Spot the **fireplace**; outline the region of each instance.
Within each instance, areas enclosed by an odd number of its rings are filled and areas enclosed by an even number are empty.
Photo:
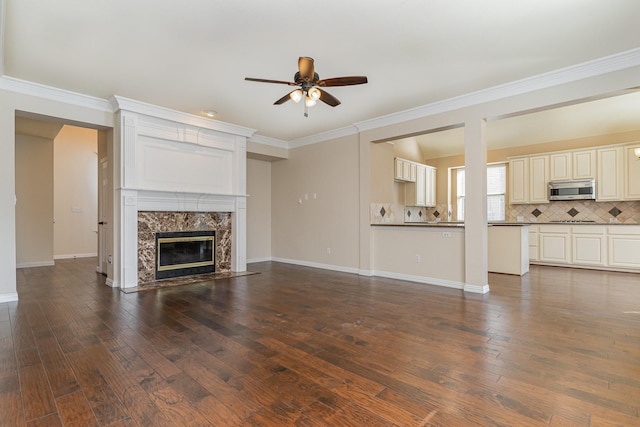
[[[156,280],[199,274],[211,273],[215,272],[216,250],[215,231],[193,231],[161,232],[155,233],[155,245],[156,251],[155,276]]]

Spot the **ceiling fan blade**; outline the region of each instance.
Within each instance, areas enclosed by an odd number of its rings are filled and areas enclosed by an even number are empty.
[[[320,91],[321,95],[319,99],[323,102],[333,107],[335,107],[341,103],[339,100],[329,93],[318,88],[319,92]]]
[[[300,76],[303,80],[310,82],[314,80],[314,60],[309,57],[299,57],[298,65]]]
[[[366,76],[350,76],[346,77],[342,77],[322,79],[317,82],[317,86],[328,87],[344,86],[353,85],[366,84],[368,81]]]
[[[280,105],[287,101],[291,99],[290,97],[291,93],[295,91],[295,90],[291,92],[290,92],[281,98],[276,101],[275,101],[273,105]]]
[[[276,80],[265,79],[255,78],[245,77],[245,81],[250,81],[268,83],[284,84],[292,86],[297,86],[297,83],[284,81]]]

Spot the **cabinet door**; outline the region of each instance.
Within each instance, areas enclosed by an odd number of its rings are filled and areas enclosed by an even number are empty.
[[[411,163],[407,162],[408,161],[403,161],[403,172],[402,177],[403,175],[403,180],[407,181],[411,181]],[[415,182],[415,178],[414,181],[412,182]]]
[[[528,231],[529,235],[529,261],[539,261],[539,252],[538,239],[539,237],[538,228],[534,226],[530,226]]]
[[[596,161],[595,150],[587,150],[583,151],[577,151],[573,152],[573,158],[572,175],[573,179],[591,179],[596,177]]]
[[[548,203],[548,190],[549,162],[549,156],[545,155],[543,156],[535,156],[529,158],[529,202],[534,203]]]
[[[432,167],[426,166],[425,175],[425,205],[431,207],[436,206],[436,173],[437,169]]]
[[[576,264],[581,264],[599,266],[603,266],[607,264],[606,251],[607,243],[604,235],[594,234],[573,234],[572,239],[573,248],[572,255],[572,262]]]
[[[570,260],[570,243],[569,234],[549,233],[541,233],[539,235],[539,260],[542,261],[567,264]]]
[[[623,157],[623,151],[622,147],[614,147],[610,148],[597,149],[597,171],[596,186],[597,184],[596,197],[597,201],[617,201],[622,200],[624,188],[623,181],[624,164]]]
[[[394,161],[394,179],[397,180],[403,180],[403,170],[404,164],[403,160],[399,158],[395,158]]]
[[[517,204],[528,203],[529,197],[529,158],[519,158],[517,159],[513,159],[509,161],[509,200],[511,204]]]
[[[562,153],[554,154],[549,156],[550,162],[550,174],[549,179],[550,181],[559,180],[565,180],[572,179],[573,175],[572,170],[573,172],[573,156],[568,152],[566,153]]]
[[[426,167],[423,165],[417,165],[416,172],[416,176],[415,180],[416,184],[415,186],[416,198],[416,206],[425,206],[426,196],[425,189],[426,191]]]
[[[613,267],[630,268],[640,268],[640,235],[608,235],[608,250],[609,254],[608,261],[609,266]]]
[[[640,160],[635,156],[634,149],[636,148],[640,148],[640,143],[623,147],[625,160],[624,166],[624,200],[640,200]]]

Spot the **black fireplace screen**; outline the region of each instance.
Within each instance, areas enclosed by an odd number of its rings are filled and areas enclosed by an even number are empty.
[[[160,279],[215,272],[215,231],[186,231],[184,232],[168,232],[156,233],[156,279]]]

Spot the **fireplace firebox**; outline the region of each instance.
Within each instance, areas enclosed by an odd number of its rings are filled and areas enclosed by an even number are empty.
[[[156,232],[156,263],[155,274],[156,280],[192,275],[210,273],[215,272],[215,231],[182,231],[178,232]]]

